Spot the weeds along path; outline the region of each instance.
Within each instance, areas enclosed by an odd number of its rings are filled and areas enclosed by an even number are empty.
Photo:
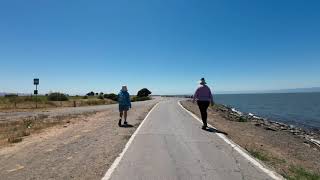
[[[118,104],[113,104],[109,105],[101,105],[93,106],[73,107],[56,108],[52,109],[42,109],[38,111],[20,112],[0,112],[0,122],[7,121],[18,120],[22,118],[28,117],[45,116],[65,116],[84,113],[102,111],[109,109],[116,108]],[[133,105],[137,105],[137,106],[146,104],[151,104],[160,100],[161,99],[157,97],[157,98],[148,101],[134,102]]]
[[[117,105],[60,109],[47,112],[40,112],[32,114],[33,116],[44,113],[50,116],[74,113],[95,112],[88,116],[79,116],[71,118],[67,125],[58,125],[47,129],[37,134],[32,134],[21,142],[8,147],[0,149],[0,177],[4,179],[97,179],[101,179],[108,168],[121,151],[130,137],[148,112],[159,99],[150,101],[133,103],[133,108],[130,112],[128,121],[134,127],[128,128],[121,128],[117,127],[118,113]],[[29,113],[15,113],[12,117],[22,117],[29,116]]]

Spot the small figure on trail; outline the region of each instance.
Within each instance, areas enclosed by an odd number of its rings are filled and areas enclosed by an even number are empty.
[[[127,113],[128,111],[131,107],[130,94],[128,92],[127,86],[122,86],[122,88],[118,95],[119,110],[120,114],[120,118],[118,124],[120,128],[121,126],[122,117],[124,116],[124,125],[127,125]]]
[[[193,97],[193,103],[197,102],[198,105],[200,110],[203,123],[202,129],[204,129],[204,131],[207,127],[207,110],[211,102],[211,105],[214,105],[213,96],[210,89],[206,84],[205,78],[201,78],[201,79],[199,82],[200,85],[197,89]]]

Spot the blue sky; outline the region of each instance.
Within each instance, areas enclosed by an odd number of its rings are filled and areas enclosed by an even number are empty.
[[[233,91],[283,89],[320,86],[320,1],[314,0],[303,1],[291,0],[203,0],[199,1],[173,0],[115,0],[111,1],[55,0],[11,0],[9,1],[0,1],[0,92],[33,92],[32,80],[35,76],[40,78],[40,92],[59,91],[71,94],[80,94],[90,91],[117,92],[122,84],[127,84],[132,94],[142,87],[147,87],[156,94],[176,94],[193,92],[200,78],[205,77],[214,91]]]

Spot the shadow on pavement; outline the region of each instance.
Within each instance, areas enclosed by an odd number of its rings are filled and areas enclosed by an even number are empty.
[[[220,133],[226,135],[228,135],[228,133],[221,131],[220,130],[209,127],[208,127],[204,130],[206,131],[214,133]]]
[[[135,127],[133,125],[129,124],[125,124],[121,125],[121,127],[126,128],[130,128]]]

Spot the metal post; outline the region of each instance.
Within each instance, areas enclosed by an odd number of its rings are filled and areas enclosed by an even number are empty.
[[[36,110],[37,108],[37,96],[38,92],[36,95]],[[37,84],[36,86],[36,92],[37,90]]]

